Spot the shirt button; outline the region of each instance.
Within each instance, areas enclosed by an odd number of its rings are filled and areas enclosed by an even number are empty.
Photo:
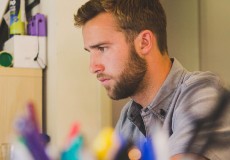
[[[166,111],[162,109],[160,109],[160,115],[164,117],[165,117],[166,113]]]

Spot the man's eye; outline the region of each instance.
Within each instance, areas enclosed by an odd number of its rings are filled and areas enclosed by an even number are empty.
[[[98,49],[100,52],[104,52],[105,51],[105,47],[98,47]]]

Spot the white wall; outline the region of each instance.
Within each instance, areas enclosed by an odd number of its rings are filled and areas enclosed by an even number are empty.
[[[185,67],[190,70],[201,70],[205,71],[208,70],[212,71],[221,76],[221,77],[228,87],[230,83],[230,75],[229,71],[230,65],[229,61],[230,59],[230,44],[229,46],[230,38],[230,9],[229,11],[230,1],[228,0],[193,0],[189,1],[181,0],[161,0],[164,7],[166,11],[168,24],[167,30],[168,32],[168,40],[169,54],[178,58]]]
[[[198,0],[161,0],[166,13],[167,19],[168,46],[169,50],[169,55],[172,57],[176,57],[187,69],[192,71],[194,70],[198,70],[200,67],[199,60],[200,62],[199,55],[199,21],[198,8],[199,10],[198,4]]]
[[[222,77],[228,87],[229,87],[230,83],[230,17],[230,9],[229,11],[230,1],[228,0],[201,0],[200,3],[200,25],[201,31],[200,29],[201,36],[200,34],[201,42],[201,70],[210,70],[216,73]]]
[[[41,6],[42,12],[47,15],[48,23],[48,65],[46,73],[45,72],[46,80],[45,88],[46,94],[47,122],[47,131],[52,139],[52,143],[57,144],[58,148],[63,144],[73,122],[80,122],[82,132],[84,133],[86,140],[91,141],[95,138],[98,132],[105,126],[111,125],[111,102],[95,77],[90,74],[88,68],[89,64],[89,56],[83,49],[83,44],[82,40],[81,29],[74,27],[73,15],[78,7],[86,1],[81,0],[77,1],[73,0],[60,1],[52,0],[47,1],[43,0]]]

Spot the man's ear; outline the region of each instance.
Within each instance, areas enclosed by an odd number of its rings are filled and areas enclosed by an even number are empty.
[[[149,53],[155,44],[156,43],[156,39],[154,34],[149,30],[142,30],[144,31],[140,32],[134,41],[135,46],[136,50],[139,54],[145,55]]]

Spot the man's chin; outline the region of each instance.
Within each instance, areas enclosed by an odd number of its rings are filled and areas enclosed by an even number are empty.
[[[106,89],[107,91],[107,95],[113,100],[119,100],[116,95],[113,94],[111,90]]]
[[[117,100],[115,95],[114,95],[107,90],[107,94],[111,99],[116,100]]]
[[[127,96],[125,97],[118,96],[114,94],[110,94],[108,91],[107,95],[113,100],[119,100],[123,99],[128,98]]]
[[[107,95],[113,100],[119,100],[124,99],[130,97],[128,96],[124,96],[126,95],[119,94],[116,92],[115,91],[115,90],[110,87],[105,87],[106,91],[107,91]]]

